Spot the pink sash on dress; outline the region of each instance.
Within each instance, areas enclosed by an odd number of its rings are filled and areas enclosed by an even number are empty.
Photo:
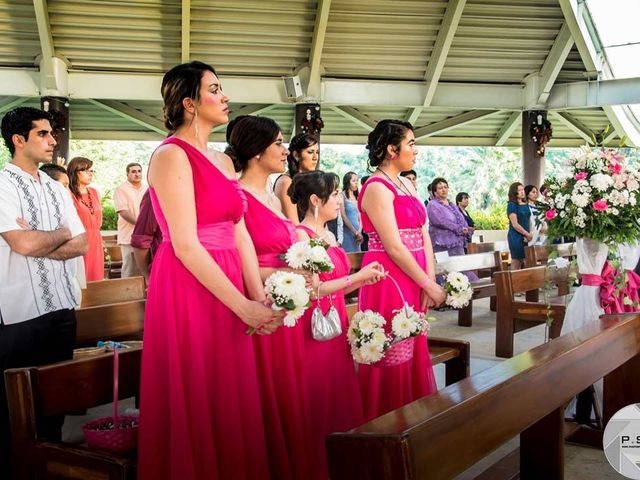
[[[232,221],[226,221],[217,223],[197,226],[197,236],[204,248],[210,250],[222,250],[235,249],[235,242],[229,240],[235,236],[235,223]],[[167,236],[163,236],[163,242],[171,242],[171,239]]]

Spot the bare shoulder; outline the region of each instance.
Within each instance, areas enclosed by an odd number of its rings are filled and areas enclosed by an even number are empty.
[[[291,185],[292,181],[291,177],[288,174],[284,173],[277,177],[274,183],[274,192],[280,197],[281,194],[286,192],[290,185]]]
[[[213,158],[214,163],[224,175],[231,179],[236,179],[236,174],[234,165],[232,159],[225,153],[213,150],[214,160]]]
[[[190,171],[191,167],[187,156],[183,149],[174,144],[166,144],[161,146],[152,154],[148,169],[148,176],[150,185],[159,180],[173,176],[178,172],[183,171]]]

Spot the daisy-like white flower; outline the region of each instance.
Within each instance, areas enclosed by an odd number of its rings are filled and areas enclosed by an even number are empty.
[[[285,255],[285,259],[289,267],[296,269],[303,269],[308,261],[311,255],[311,248],[309,242],[296,242],[288,249]]]
[[[594,188],[601,192],[606,190],[614,184],[613,180],[610,175],[606,174],[598,173],[592,176],[590,180],[590,185]]]

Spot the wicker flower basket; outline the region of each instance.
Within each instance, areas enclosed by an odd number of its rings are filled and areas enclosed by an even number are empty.
[[[118,349],[113,349],[114,361],[114,386],[113,390],[114,408],[114,415],[111,417],[104,417],[85,423],[82,428],[89,447],[122,454],[129,453],[137,449],[138,429],[138,418],[133,416],[118,416],[118,375],[119,370],[118,353]]]

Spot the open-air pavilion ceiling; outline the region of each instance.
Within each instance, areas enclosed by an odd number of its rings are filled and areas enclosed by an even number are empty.
[[[255,113],[274,117],[287,137],[293,129],[295,100],[286,98],[282,77],[297,74],[301,77],[306,98],[322,105],[324,143],[363,143],[378,119],[393,117],[407,119],[414,123],[419,145],[521,145],[521,111],[547,108],[555,131],[550,146],[573,146],[587,142],[610,125],[605,144],[617,145],[624,136],[630,145],[640,145],[638,126],[625,111],[625,104],[640,103],[639,79],[613,80],[604,56],[589,34],[589,14],[582,0],[287,0],[156,0],[122,1],[73,0],[0,0],[0,113],[18,104],[38,106],[40,95],[69,96],[71,139],[161,139],[164,135],[159,87],[163,72],[181,61],[198,59],[215,65],[231,102],[232,114]],[[223,140],[221,128],[211,138]]]

